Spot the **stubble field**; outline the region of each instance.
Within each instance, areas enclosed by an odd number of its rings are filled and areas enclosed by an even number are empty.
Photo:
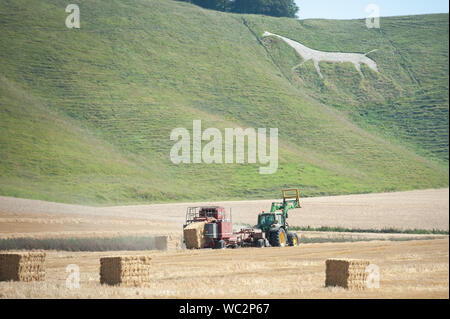
[[[449,298],[449,236],[440,236],[432,240],[423,240],[417,235],[416,240],[402,241],[388,241],[380,240],[356,242],[303,244],[299,247],[223,250],[184,250],[124,252],[76,252],[48,251],[46,262],[46,281],[33,283],[0,282],[0,298],[354,298]],[[128,235],[180,235],[186,207],[206,203],[107,207],[87,207],[1,197],[0,202],[0,238],[30,237],[34,238],[81,237],[98,237]],[[293,211],[289,216],[291,225],[302,226],[338,226],[350,228],[366,228],[437,229],[448,230],[448,189],[397,193],[308,198],[302,201],[303,208]],[[131,288],[102,286],[99,282],[99,259],[103,256],[149,254],[152,258],[151,282],[147,287]],[[348,291],[342,288],[325,288],[325,261],[329,258],[363,258],[378,266],[380,270],[380,288],[367,289],[363,291]],[[254,224],[258,211],[270,208],[270,200],[241,202],[210,203],[232,208],[234,223],[239,224]],[[80,272],[80,289],[69,289],[66,285],[67,274],[66,267],[71,264],[79,265]],[[381,240],[386,234],[378,234]]]

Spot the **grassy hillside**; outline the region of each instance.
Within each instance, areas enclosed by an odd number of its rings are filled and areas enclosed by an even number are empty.
[[[27,2],[19,0],[0,2],[0,129],[0,195],[94,204],[277,197],[282,186],[298,186],[305,196],[387,191],[448,186],[448,125],[448,71],[448,51],[441,45],[432,49],[430,56],[440,67],[420,59],[413,51],[427,48],[408,39],[408,17],[383,19],[393,25],[374,37],[372,31],[354,30],[363,21],[300,21],[247,15],[243,16],[204,10],[190,4],[164,0],[108,1],[108,5],[97,1],[80,1],[81,29],[67,29],[64,23],[66,2],[57,0]],[[258,164],[172,164],[168,156],[173,143],[169,138],[171,130],[178,127],[192,128],[192,120],[202,119],[203,129],[210,127],[278,127],[280,136],[280,163],[276,175],[259,175]],[[382,68],[379,76],[363,69],[366,76],[362,81],[348,65],[323,65],[324,83],[318,81],[309,65],[295,72],[303,81],[297,81],[290,69],[299,58],[283,44],[259,39],[264,29],[299,40],[316,49],[367,52],[380,44],[389,54],[374,53],[373,57]],[[448,15],[409,18],[435,21],[421,36],[448,43],[448,26],[441,23]],[[434,99],[431,107],[422,103],[429,95]],[[397,23],[405,26],[397,33]],[[369,91],[366,101],[359,99]]]

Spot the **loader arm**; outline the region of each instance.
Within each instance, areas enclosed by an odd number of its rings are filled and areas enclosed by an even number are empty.
[[[297,189],[283,189],[282,192],[283,202],[273,202],[271,208],[271,213],[273,213],[279,210],[283,210],[283,215],[286,219],[288,216],[288,212],[290,209],[301,208],[300,204],[299,195],[299,190]]]

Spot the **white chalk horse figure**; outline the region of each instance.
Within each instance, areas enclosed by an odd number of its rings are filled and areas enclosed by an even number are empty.
[[[315,50],[307,47],[297,42],[279,35],[265,31],[262,37],[273,36],[277,37],[281,39],[289,45],[302,57],[304,61],[299,65],[295,66],[293,69],[297,68],[302,64],[310,60],[312,60],[319,76],[323,79],[323,77],[320,71],[319,62],[323,61],[330,62],[349,62],[354,64],[357,70],[362,77],[361,66],[362,63],[366,64],[369,68],[378,73],[377,65],[376,62],[366,56],[368,54],[377,50],[373,50],[365,54],[355,53],[327,52]]]

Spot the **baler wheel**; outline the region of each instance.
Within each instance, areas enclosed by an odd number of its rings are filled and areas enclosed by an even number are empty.
[[[216,242],[215,248],[218,249],[225,249],[226,247],[226,242],[223,240],[218,240],[220,241]]]
[[[260,248],[264,248],[265,246],[265,240],[263,239],[258,239],[257,243],[257,247]]]

